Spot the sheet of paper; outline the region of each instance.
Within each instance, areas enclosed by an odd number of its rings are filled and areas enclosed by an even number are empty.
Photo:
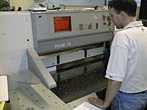
[[[8,95],[8,85],[7,76],[0,76],[0,101],[8,101],[9,100]]]
[[[81,104],[72,110],[103,110],[99,108],[98,108],[91,104],[87,102],[85,102]]]

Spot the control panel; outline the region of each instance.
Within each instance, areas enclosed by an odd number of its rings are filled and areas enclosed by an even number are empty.
[[[99,42],[96,40],[93,39],[93,40],[94,41],[88,40],[92,38],[92,36],[95,36],[95,39],[98,35],[96,34],[105,33],[109,33],[113,31],[113,26],[108,10],[67,10],[55,11],[51,10],[53,11],[39,12],[32,12],[32,18],[33,34],[34,38],[36,41],[36,45],[35,47],[41,51],[47,48],[49,49],[49,47],[45,46],[46,45],[51,44],[55,46],[51,47],[50,46],[50,50],[52,48],[54,48],[54,50],[62,48],[67,48],[84,45],[94,43]],[[64,39],[63,43],[57,41],[60,39]],[[52,44],[53,42],[48,43],[50,42],[48,41],[54,41],[56,40],[56,43]],[[104,37],[105,39],[105,35],[101,35]],[[86,39],[86,36],[88,36],[88,39]],[[85,41],[85,43],[84,44],[80,44],[83,43],[83,42]],[[79,38],[81,39],[74,39],[75,38]],[[69,41],[69,39],[73,39],[72,40]],[[78,43],[76,46],[75,44],[78,42]],[[101,41],[101,37],[100,39],[99,41]],[[109,36],[108,39],[110,38]]]
[[[77,35],[81,35],[93,33],[103,32],[112,31],[113,27],[108,11],[104,10],[106,11],[50,11],[42,13],[43,12],[36,12],[32,13],[33,20],[32,21],[35,26],[33,24],[33,29],[35,29],[37,37],[38,40],[53,39],[65,37],[71,37]]]

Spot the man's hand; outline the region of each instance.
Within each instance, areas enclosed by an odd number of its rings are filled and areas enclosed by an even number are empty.
[[[106,109],[107,107],[108,106],[104,105],[104,101],[99,98],[91,97],[89,99],[88,97],[88,102],[91,103],[91,104],[96,106],[97,107],[101,108],[102,109]]]
[[[121,82],[112,80],[108,80],[107,90],[106,93],[105,100],[104,101],[98,98],[92,97],[88,99],[89,103],[90,103],[102,109],[105,109],[110,106],[113,100],[120,88],[121,84]]]

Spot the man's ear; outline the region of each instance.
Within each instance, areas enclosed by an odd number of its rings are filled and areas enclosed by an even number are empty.
[[[121,11],[120,14],[123,18],[124,17],[128,16],[127,13],[126,13],[123,11]]]

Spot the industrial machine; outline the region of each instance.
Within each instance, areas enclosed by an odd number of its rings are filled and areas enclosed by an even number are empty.
[[[106,58],[109,54],[109,46],[111,42],[113,35],[113,31],[114,27],[112,23],[108,11],[104,8],[97,10],[53,10],[37,12],[5,12],[0,13],[0,22],[3,26],[0,30],[0,43],[2,46],[0,47],[1,51],[0,56],[0,73],[8,75],[9,83],[9,91],[10,103],[13,110],[71,110],[90,96],[96,96],[95,92],[103,90],[106,86],[106,81],[104,77],[106,62]]]
[[[99,60],[104,61],[104,56],[106,56],[107,45],[112,39],[113,24],[112,24],[108,11],[104,9],[98,10],[64,10],[58,11],[36,12],[32,12],[32,22],[34,42],[34,46],[37,52],[40,56],[44,62],[49,71],[54,77],[54,78],[57,82],[58,90],[59,95],[63,94],[60,89],[61,88],[62,84],[62,81],[69,79],[75,78],[75,76],[82,76],[83,73],[88,74],[94,71],[97,72],[98,70],[98,64]],[[67,102],[72,100],[66,99],[68,100],[65,99]],[[66,86],[66,88],[68,88],[69,89],[70,88]],[[104,74],[104,70],[103,68],[103,72]],[[69,81],[68,84],[69,86]],[[69,91],[68,94],[70,93]]]

